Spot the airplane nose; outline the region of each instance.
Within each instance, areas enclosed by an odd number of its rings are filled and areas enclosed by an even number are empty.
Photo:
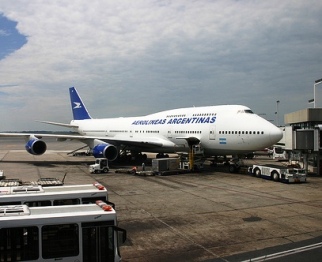
[[[271,130],[270,135],[270,139],[272,144],[275,144],[282,139],[283,135],[283,133],[279,128],[275,127],[275,128]]]

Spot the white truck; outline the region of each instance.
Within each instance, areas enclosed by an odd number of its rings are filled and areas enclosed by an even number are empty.
[[[89,169],[90,173],[107,173],[109,171],[108,160],[105,158],[97,158],[95,161],[95,163],[89,166]]]
[[[254,166],[249,169],[249,173],[257,177],[259,177],[288,183],[295,183],[306,182],[306,174],[304,169],[294,168],[289,168],[281,166],[275,165],[252,165]]]

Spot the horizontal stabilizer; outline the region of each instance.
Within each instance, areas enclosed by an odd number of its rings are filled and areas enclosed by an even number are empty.
[[[60,126],[70,128],[78,128],[78,125],[74,125],[62,123],[55,122],[45,121],[37,121],[36,119],[36,123],[37,122],[53,125]]]

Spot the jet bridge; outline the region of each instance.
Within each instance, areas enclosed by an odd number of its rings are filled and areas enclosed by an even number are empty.
[[[316,167],[313,167],[313,171],[320,175],[322,174],[322,164],[321,160],[322,146],[322,108],[309,108],[291,113],[284,116],[284,123],[289,126],[285,126],[285,131],[284,135],[285,143],[285,150],[299,152],[303,155],[304,167],[308,171],[308,162],[311,157],[316,163]]]

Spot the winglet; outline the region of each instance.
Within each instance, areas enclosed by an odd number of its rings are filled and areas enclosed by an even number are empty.
[[[91,119],[91,117],[88,112],[77,91],[74,87],[69,87],[71,104],[73,115],[74,120],[78,120]]]

